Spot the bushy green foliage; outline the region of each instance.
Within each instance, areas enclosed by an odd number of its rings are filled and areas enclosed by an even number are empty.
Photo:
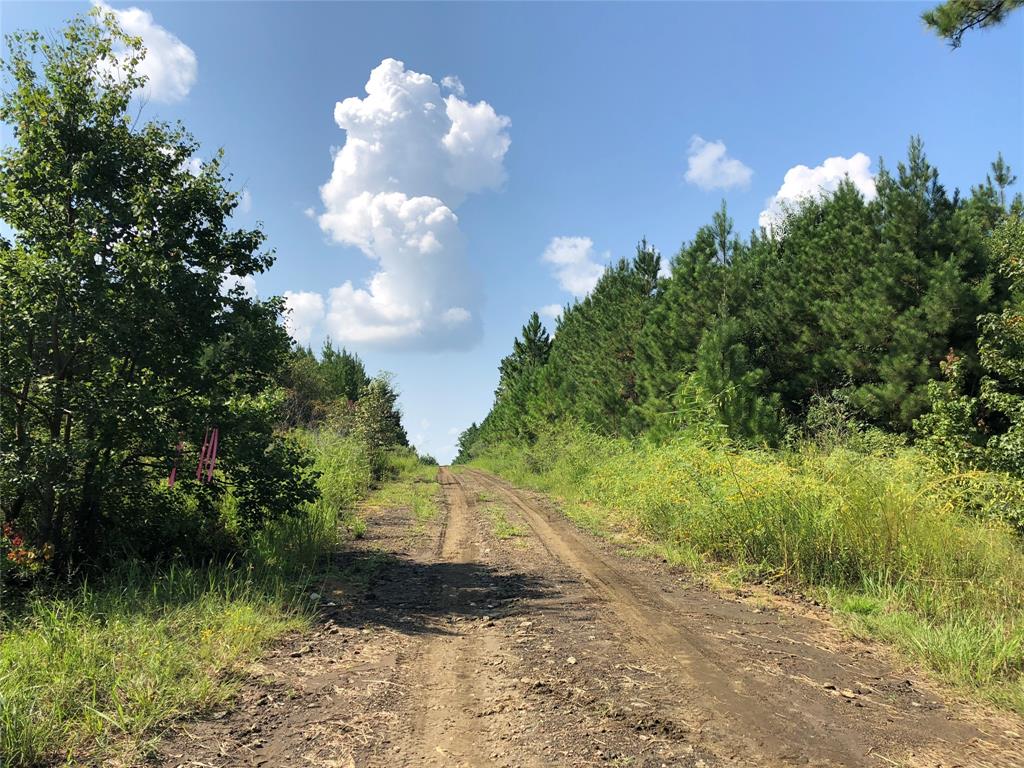
[[[693,383],[713,404],[719,420],[725,427],[730,437],[743,442],[777,444],[782,437],[783,429],[780,398],[777,393],[767,396],[762,395],[765,371],[751,367],[749,352],[742,340],[742,329],[738,322],[730,318],[715,325],[704,334],[697,348],[694,370],[692,374]]]
[[[474,449],[478,447],[477,444],[480,431],[480,426],[474,422],[460,433],[457,442],[458,452],[454,462],[455,464],[468,462],[473,456]]]
[[[322,346],[319,359],[309,347],[296,346],[292,351],[282,382],[286,390],[285,421],[288,426],[311,428],[327,422],[343,428],[348,427],[354,403],[371,380],[359,356],[344,349],[337,350],[328,338]]]
[[[965,379],[962,360],[951,353],[943,367],[947,380],[931,383],[932,411],[918,421],[917,428],[924,438],[923,444],[952,469],[979,467],[1009,472],[1024,478],[1024,219],[1016,212],[1006,218],[993,235],[991,243],[993,259],[1002,277],[1008,281],[1009,297],[1001,312],[985,314],[978,318],[979,336],[978,352],[982,375],[975,391]]]
[[[264,271],[273,262],[259,230],[232,229],[230,220],[239,196],[228,190],[218,154],[193,175],[187,166],[200,147],[182,127],[153,122],[137,125],[129,104],[143,80],[137,73],[142,43],[121,34],[110,16],[94,20],[78,18],[58,36],[24,33],[9,36],[5,67],[10,85],[3,95],[0,117],[13,128],[14,141],[0,153],[0,217],[13,229],[13,242],[0,241],[1,367],[3,371],[0,489],[4,519],[34,546],[51,549],[57,571],[128,554],[149,555],[187,548],[191,542],[232,544],[219,509],[229,495],[234,500],[235,534],[245,535],[291,512],[316,493],[302,456],[277,433],[276,378],[288,355],[289,339],[280,324],[281,299],[255,300],[239,287],[224,289],[226,276],[245,277]],[[215,482],[205,486],[195,481],[194,469],[207,427],[219,426],[221,438]],[[178,482],[172,491],[166,487],[168,473],[177,461]],[[116,45],[128,51],[118,68],[111,67]]]
[[[350,436],[362,445],[374,479],[382,479],[389,468],[389,452],[398,446],[408,446],[407,435],[402,425],[397,392],[391,377],[385,373],[370,379],[360,358],[344,349],[336,350],[329,339],[324,342],[318,359],[309,348],[298,347],[294,348],[284,380],[286,391],[286,422],[287,426],[318,430],[338,436]]]
[[[153,566],[130,560],[76,589],[70,596],[35,597],[20,612],[0,615],[0,762],[7,766],[31,766],[67,759],[70,764],[133,763],[173,719],[201,715],[226,704],[235,689],[234,671],[257,656],[270,640],[287,630],[307,626],[309,579],[322,566],[346,530],[353,536],[360,528],[351,508],[367,493],[371,481],[370,464],[362,443],[327,432],[302,432],[295,438],[315,459],[320,497],[301,506],[299,513],[270,523],[254,535],[249,546],[232,561],[195,566],[177,562]]]
[[[389,454],[396,448],[408,446],[408,439],[401,421],[401,412],[397,405],[398,394],[388,375],[380,375],[372,380],[364,387],[356,404],[353,426],[353,433],[365,447],[374,479],[380,479],[385,476],[389,467]]]

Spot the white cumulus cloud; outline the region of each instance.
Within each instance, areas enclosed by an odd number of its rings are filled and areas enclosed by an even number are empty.
[[[291,336],[301,344],[307,344],[315,331],[323,321],[325,313],[325,304],[322,295],[316,292],[299,292],[285,291],[284,296],[286,309],[285,324]]]
[[[441,83],[442,88],[446,89],[461,97],[465,95],[465,88],[458,76],[452,75],[448,75],[442,78]]]
[[[866,199],[871,200],[877,195],[874,174],[870,171],[871,160],[866,154],[859,152],[848,158],[840,156],[827,158],[822,164],[812,168],[802,165],[793,166],[786,172],[782,185],[758,217],[760,226],[769,230],[783,219],[787,208],[806,198],[824,195],[835,191],[843,179],[848,177]]]
[[[606,267],[596,260],[593,241],[589,237],[563,236],[552,238],[542,256],[542,260],[552,265],[557,279],[562,289],[576,296],[582,296],[588,293],[594,288]]]
[[[195,52],[174,35],[156,23],[150,13],[135,7],[115,9],[100,0],[93,0],[93,5],[105,13],[113,14],[119,26],[128,35],[140,37],[146,50],[145,55],[138,66],[137,73],[148,78],[142,94],[156,101],[171,103],[180,101],[187,96],[196,80],[198,67]],[[125,59],[126,53],[122,51],[116,54],[119,61]]]
[[[221,284],[221,292],[225,294],[237,287],[241,287],[244,294],[250,298],[256,298],[258,295],[254,276],[250,275],[240,276],[236,275],[227,269],[222,275]]]
[[[753,170],[737,159],[729,156],[726,145],[721,140],[710,142],[695,134],[691,139],[687,158],[688,166],[685,176],[686,180],[705,190],[745,187],[749,185]]]
[[[334,106],[335,123],[347,133],[344,145],[334,152],[331,178],[319,189],[324,209],[317,219],[322,229],[334,242],[359,247],[378,267],[364,287],[347,282],[329,291],[325,323],[333,338],[382,346],[412,346],[437,349],[465,347],[479,339],[482,296],[478,277],[469,260],[455,209],[471,193],[500,187],[505,179],[504,158],[510,146],[509,121],[486,102],[469,103],[454,92],[442,97],[441,86],[428,75],[407,70],[402,62],[387,58],[369,74],[365,97],[348,97]]]
[[[559,317],[563,310],[563,306],[559,304],[549,304],[541,307],[537,310],[540,316],[555,319]]]

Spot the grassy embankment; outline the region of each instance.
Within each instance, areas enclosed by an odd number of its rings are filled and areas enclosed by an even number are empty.
[[[108,763],[138,755],[175,718],[212,711],[231,699],[244,665],[258,656],[271,640],[287,631],[306,627],[312,614],[307,595],[326,555],[346,536],[359,535],[361,522],[347,512],[370,488],[370,468],[361,446],[352,440],[325,435],[299,435],[315,456],[322,497],[293,518],[267,527],[235,561],[202,566],[182,564],[146,565],[132,563],[80,587],[72,595],[33,598],[17,615],[0,617],[0,764],[13,767],[63,761]]]
[[[579,430],[544,435],[533,448],[491,447],[474,461],[475,465],[563,499],[566,513],[578,523],[703,574],[725,569],[731,578],[795,584],[820,596],[857,632],[885,640],[950,682],[969,688],[988,700],[1024,715],[1024,548],[1020,534],[1000,518],[1013,519],[1024,503],[1021,484],[1006,478],[978,473],[950,477],[912,449],[896,448],[872,453],[808,446],[782,453],[712,448],[681,440],[664,446],[598,437]]]
[[[414,530],[418,535],[426,530],[426,524],[435,517],[439,510],[440,489],[437,483],[438,466],[431,464],[423,464],[412,452],[394,455],[392,462],[396,477],[395,481],[388,484],[375,493],[362,506],[367,509],[405,507],[413,512],[416,522]]]

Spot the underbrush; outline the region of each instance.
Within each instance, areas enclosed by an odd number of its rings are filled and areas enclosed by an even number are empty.
[[[827,450],[807,445],[783,453],[742,450],[683,439],[663,445],[598,437],[581,429],[566,428],[544,434],[530,449],[496,445],[484,451],[473,463],[510,479],[563,497],[567,515],[598,531],[617,530],[673,562],[699,569],[726,566],[752,580],[796,584],[824,592],[857,631],[884,639],[950,681],[975,688],[987,698],[1024,714],[1024,546],[1011,525],[1021,494],[1019,480],[977,473],[950,476],[909,447],[868,454],[840,446]]]
[[[314,457],[321,497],[289,518],[269,524],[252,541],[246,550],[231,561],[194,565],[179,562],[151,565],[129,562],[63,596],[30,598],[16,616],[0,616],[0,764],[14,767],[60,762],[105,764],[136,759],[167,724],[184,716],[199,716],[225,704],[233,694],[241,669],[282,633],[307,626],[311,612],[305,596],[311,578],[344,533],[358,527],[348,510],[370,489],[370,466],[359,442],[326,433],[302,433],[297,436]]]

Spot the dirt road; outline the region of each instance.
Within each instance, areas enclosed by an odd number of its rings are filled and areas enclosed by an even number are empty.
[[[323,617],[314,632],[290,639],[253,670],[234,709],[208,721],[187,724],[166,739],[156,763],[168,766],[601,766],[1024,766],[1024,724],[1014,718],[982,713],[893,662],[884,650],[848,639],[812,608],[752,595],[726,595],[700,588],[665,566],[622,557],[609,545],[574,528],[548,501],[479,471],[440,469],[441,513],[425,525],[403,507],[369,512],[367,537],[337,557],[337,579],[323,587]]]

